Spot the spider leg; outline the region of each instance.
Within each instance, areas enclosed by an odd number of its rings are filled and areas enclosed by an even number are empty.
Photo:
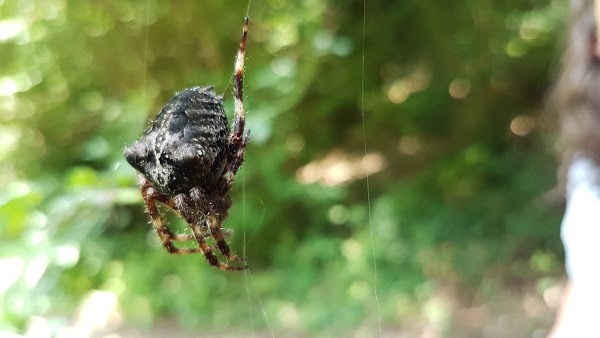
[[[188,241],[195,240],[195,236],[192,234],[173,234],[171,240],[174,241]],[[210,229],[208,225],[204,225],[201,230],[204,237],[205,238],[214,237],[213,232],[212,234],[212,229]],[[220,234],[224,239],[233,235],[234,231],[230,229],[220,228]],[[180,212],[178,210],[177,213],[181,216]]]
[[[233,130],[229,141],[229,151],[226,168],[224,172],[225,178],[229,185],[233,184],[233,179],[243,162],[245,153],[249,138],[249,131],[244,132],[245,122],[243,99],[243,75],[245,59],[246,46],[248,26],[248,17],[246,17],[244,23],[242,35],[235,61],[234,72],[234,112],[235,114],[232,129]]]
[[[203,234],[202,233],[197,224],[190,225],[198,243],[200,248],[208,262],[215,267],[221,270],[234,271],[244,270],[249,267],[246,265],[238,266],[230,265],[220,262],[208,244],[207,244]]]
[[[193,233],[194,237],[198,244],[197,250],[201,251],[208,262],[213,266],[221,270],[232,271],[244,270],[248,266],[235,266],[226,264],[220,261],[219,260],[205,240],[206,234],[204,225],[197,223],[191,208],[193,201],[188,197],[183,194],[179,194],[174,199],[175,206],[181,213],[183,217],[187,222]]]
[[[174,254],[184,254],[195,253],[201,251],[197,248],[177,248],[173,243],[173,241],[184,240],[182,235],[175,235],[168,227],[164,219],[158,210],[156,203],[156,201],[162,202],[169,205],[167,197],[156,190],[146,181],[142,186],[142,193],[147,210],[151,218],[153,226],[159,237],[162,244],[169,253]]]
[[[239,262],[245,262],[245,260],[234,254],[230,249],[225,239],[224,229],[226,232],[227,230],[222,228],[219,220],[214,216],[212,215],[208,217],[207,222],[209,225],[213,239],[214,239],[217,247],[223,256],[227,257],[230,261]]]
[[[164,204],[176,212],[180,215],[180,212],[174,207],[173,199],[166,196],[162,194],[157,191],[146,181],[142,187],[143,195],[144,193],[144,189],[152,188],[151,193],[155,200],[160,202]],[[170,236],[170,241],[186,241],[195,240],[194,235],[190,234],[174,234],[165,224],[164,227],[168,232]],[[212,235],[208,232],[204,237],[209,237]],[[159,218],[160,216],[157,210],[156,214]],[[164,223],[164,221],[161,217],[161,222]],[[154,217],[151,218],[154,219]]]
[[[192,234],[175,234],[171,241],[188,241],[195,240],[195,236]],[[229,237],[233,235],[233,231],[234,230],[221,228],[221,233],[224,238]],[[213,237],[212,233],[206,231],[208,230],[204,229],[202,229],[204,238],[206,238]]]
[[[244,123],[243,90],[243,74],[245,59],[246,45],[248,26],[248,17],[245,17],[241,41],[240,42],[238,51],[235,62],[234,71],[234,110],[236,118],[234,125],[234,133],[239,131],[240,138],[244,128]]]
[[[209,229],[210,233],[207,237],[212,236],[218,249],[223,256],[227,257],[230,261],[239,262],[243,262],[244,260],[233,253],[225,240],[225,237],[232,234],[232,230],[222,228],[221,225],[227,215],[220,215],[223,217],[218,217],[212,210],[212,204],[207,204],[205,194],[203,189],[199,187],[191,189],[189,196],[197,208],[203,209],[206,214],[208,215],[204,222],[205,228]],[[230,206],[230,199],[226,198],[223,202]]]
[[[173,241],[188,241],[195,240],[195,236],[192,234],[174,234]],[[179,210],[174,206],[173,199],[171,199],[173,198],[169,199],[169,204],[165,203],[181,217],[185,219]],[[204,238],[207,238],[212,237],[210,230],[207,225],[205,226],[204,226],[202,230]],[[227,230],[222,234],[226,237],[230,236],[233,234],[233,230],[225,229],[222,230]]]

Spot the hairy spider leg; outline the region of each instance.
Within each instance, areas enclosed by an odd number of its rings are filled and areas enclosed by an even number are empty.
[[[233,266],[220,262],[205,239],[204,226],[196,222],[190,207],[192,202],[189,197],[183,194],[179,194],[173,200],[176,210],[178,210],[186,221],[191,229],[198,244],[198,248],[203,254],[206,260],[213,266],[221,270],[232,271],[237,271],[246,269],[247,265],[241,266]],[[229,250],[228,246],[226,250]]]
[[[150,182],[146,180],[142,186],[142,193],[145,197],[144,189],[152,188],[152,192],[154,200],[158,201],[165,205],[174,211],[181,217],[181,213],[175,208],[174,203],[172,198],[165,195],[161,193],[154,189]],[[169,232],[171,241],[188,241],[195,240],[195,236],[192,234],[176,234],[171,231],[165,223],[164,227]],[[223,234],[227,237],[231,235],[234,231],[228,231]],[[204,234],[205,238],[211,237],[210,231]],[[161,222],[164,223],[164,219],[161,217]],[[158,216],[160,217],[158,210],[157,212]],[[196,250],[195,253],[200,251]]]
[[[223,229],[220,224],[220,222],[214,215],[210,215],[207,219],[208,224],[213,238],[220,252],[231,261],[238,262],[244,262],[246,260],[234,254],[230,249],[225,239],[227,229]],[[247,266],[244,267],[247,268]]]
[[[245,122],[243,99],[243,76],[245,57],[248,26],[249,18],[245,17],[242,35],[235,61],[234,70],[234,119],[232,128],[233,130],[229,142],[229,152],[226,167],[224,173],[225,179],[229,186],[232,184],[236,174],[243,162],[246,149],[249,139],[249,130],[244,134]]]
[[[240,131],[243,131],[244,125],[244,118],[243,95],[243,75],[245,59],[246,46],[248,26],[249,18],[245,17],[241,40],[240,41],[238,51],[236,57],[234,68],[234,110],[237,124],[239,122]]]
[[[211,206],[211,204],[206,204],[206,197],[202,188],[198,187],[195,187],[190,190],[189,198],[190,197],[192,203],[195,203],[195,207],[202,210],[207,216],[204,222],[205,227],[203,229],[209,228],[210,234],[205,236],[205,238],[212,236],[220,253],[231,261],[238,262],[245,262],[245,260],[234,254],[230,249],[224,238],[234,232],[231,230],[222,228],[221,224],[226,216],[220,219]],[[225,201],[230,201],[227,197]]]
[[[168,205],[170,204],[167,197],[158,191],[147,181],[145,181],[141,189],[143,198],[149,214],[151,216],[152,224],[160,239],[162,244],[169,253],[174,254],[183,254],[196,253],[202,251],[198,248],[177,248],[173,243],[173,241],[179,241],[195,239],[194,235],[175,235],[168,227],[164,219],[158,210],[156,203],[158,201]]]
[[[202,233],[202,230],[199,225],[191,223],[190,225],[198,243],[199,247],[202,251],[204,256],[211,265],[221,270],[232,271],[236,271],[248,269],[246,265],[240,266],[234,266],[230,265],[220,262],[210,247],[206,242]]]
[[[195,236],[192,234],[175,234],[172,240],[177,241],[188,241],[195,240]],[[194,201],[199,201],[202,195],[201,189],[198,187],[194,187],[190,192],[190,196]],[[175,206],[172,198],[169,197],[166,201],[161,200],[159,201],[166,205],[174,211],[181,217],[183,218],[181,213]],[[228,237],[233,235],[234,231],[230,229],[220,228],[222,237]],[[212,237],[211,229],[207,225],[203,227],[204,238]],[[166,196],[162,195],[163,196],[166,198]]]

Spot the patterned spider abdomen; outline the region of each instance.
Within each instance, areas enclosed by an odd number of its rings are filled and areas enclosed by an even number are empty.
[[[124,154],[128,163],[150,180],[157,189],[165,194],[172,195],[180,193],[188,193],[192,187],[201,187],[206,191],[211,191],[222,174],[226,159],[229,130],[228,123],[223,106],[223,98],[215,94],[212,87],[194,87],[182,91],[176,94],[163,108],[140,139],[131,146],[126,148]]]

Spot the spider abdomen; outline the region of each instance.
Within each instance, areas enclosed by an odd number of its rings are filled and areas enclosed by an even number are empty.
[[[125,150],[125,157],[128,162],[154,184],[156,188],[165,193],[176,193],[187,192],[194,187],[201,187],[207,190],[211,190],[221,176],[226,160],[229,128],[223,105],[223,99],[215,94],[211,87],[194,87],[182,91],[176,94],[163,108],[141,138]]]

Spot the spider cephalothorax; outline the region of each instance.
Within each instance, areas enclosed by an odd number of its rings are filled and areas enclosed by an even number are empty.
[[[243,71],[248,21],[246,17],[235,65],[234,83],[235,115],[231,135],[223,105],[223,97],[216,95],[211,86],[190,88],[177,93],[163,108],[140,139],[125,149],[125,159],[143,176],[142,195],[154,227],[168,252],[178,254],[201,252],[211,265],[223,270],[243,270],[247,267],[243,260],[232,253],[224,238],[231,233],[221,227],[232,204],[229,193],[236,174],[243,161],[248,140],[248,132],[244,132],[243,85]],[[157,208],[156,201],[167,205],[183,217],[193,234],[175,234],[169,228]],[[219,260],[205,239],[213,237],[218,249],[232,264],[225,264]],[[172,242],[194,240],[199,244],[193,248],[178,248]]]

